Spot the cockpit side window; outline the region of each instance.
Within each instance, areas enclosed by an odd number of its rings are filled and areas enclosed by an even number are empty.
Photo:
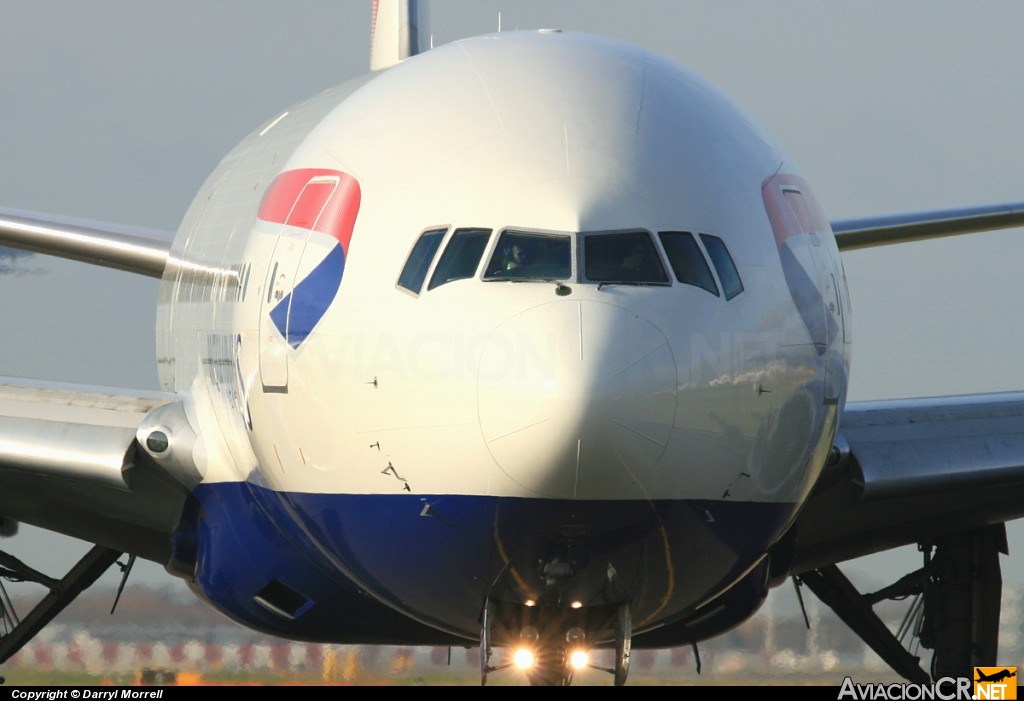
[[[584,240],[585,275],[588,280],[598,282],[652,284],[671,284],[652,240],[647,232],[632,232],[630,233],[598,234],[587,235]]]
[[[491,229],[460,229],[455,231],[444,250],[428,285],[428,291],[452,281],[473,277],[476,272],[491,233]]]
[[[571,237],[566,235],[545,234],[510,230],[505,230],[500,236],[484,276],[485,280],[566,280],[572,275],[571,250]]]
[[[659,236],[677,280],[682,283],[697,286],[719,297],[719,292],[709,266],[699,246],[691,233],[683,231],[660,232]]]
[[[443,228],[424,232],[417,241],[411,252],[401,273],[397,284],[415,294],[419,294],[428,271],[447,230]]]
[[[739,273],[731,256],[723,240],[716,236],[701,233],[700,237],[715,267],[722,285],[726,301],[741,293],[744,289]]]

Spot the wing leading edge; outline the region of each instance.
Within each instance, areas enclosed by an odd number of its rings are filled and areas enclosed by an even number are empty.
[[[166,265],[174,232],[154,230],[6,209],[0,209],[0,245],[66,258],[152,277],[161,278]]]
[[[986,231],[1024,226],[1024,202],[1014,202],[963,208],[949,209],[832,221],[831,225],[840,250],[844,251]]]

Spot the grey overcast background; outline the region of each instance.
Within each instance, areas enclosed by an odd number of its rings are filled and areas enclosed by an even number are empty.
[[[763,121],[796,158],[831,219],[1024,199],[1024,3],[867,0],[846,3],[813,1],[547,0],[438,0],[428,4],[434,45],[497,29],[500,11],[502,30],[557,27],[616,36],[674,58],[705,75]],[[249,132],[288,105],[367,70],[371,0],[274,1],[0,0],[0,206],[174,230],[197,190],[222,156]],[[846,254],[844,258],[853,305],[852,400],[1024,389],[1024,316],[1019,268],[1024,264],[1024,230],[1014,230]],[[155,390],[155,280],[44,257],[0,255],[0,374]],[[0,545],[53,575],[85,546],[23,527],[23,536]],[[851,564],[855,575],[889,581],[919,564],[919,555],[911,549]],[[1024,525],[1010,527],[1012,561],[1003,561],[1008,581],[1024,581]],[[131,581],[151,583],[174,581],[156,565],[144,564]]]

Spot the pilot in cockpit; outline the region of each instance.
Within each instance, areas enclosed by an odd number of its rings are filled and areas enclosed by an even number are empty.
[[[634,274],[638,274],[643,264],[645,257],[643,247],[639,244],[634,243],[622,260],[622,268]]]
[[[633,243],[622,258],[619,272],[623,281],[647,281],[654,280],[659,278],[656,261],[648,250],[640,243]]]
[[[515,270],[524,266],[526,262],[524,253],[521,245],[517,243],[513,243],[503,250],[503,260],[501,269],[507,272]]]
[[[532,280],[565,279],[571,275],[571,238],[566,235],[514,232],[504,232],[501,236],[484,278],[486,280]]]

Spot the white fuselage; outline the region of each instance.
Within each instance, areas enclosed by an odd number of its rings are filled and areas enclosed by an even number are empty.
[[[161,378],[166,389],[191,394],[193,426],[219,425],[220,434],[202,434],[194,455],[207,484],[244,481],[281,494],[451,496],[580,501],[703,501],[711,524],[734,512],[715,513],[714,503],[779,504],[788,514],[766,542],[779,538],[813,485],[833,439],[845,392],[849,322],[842,271],[831,230],[800,225],[820,221],[811,194],[785,152],[741,111],[697,76],[642,49],[580,34],[541,31],[486,36],[445,46],[292,108],[240,144],[212,174],[181,225],[162,290],[158,336]],[[283,173],[308,172],[304,187],[320,186],[326,201],[357,188],[349,242],[305,225],[261,219],[265,192]],[[603,232],[646,232],[671,284],[601,284],[588,278],[585,237]],[[570,237],[571,267],[567,278],[519,281],[485,279],[501,233],[510,230]],[[473,275],[416,292],[396,284],[411,251],[426,230],[446,232],[424,280],[429,281],[446,246],[457,229],[490,230]],[[327,284],[307,335],[292,340],[270,314],[340,245],[345,249],[340,287]],[[664,247],[663,232],[690,232],[710,266],[715,292],[677,280]],[[759,560],[749,554],[699,564],[704,591],[674,605],[676,611],[710,598]],[[721,239],[735,264],[743,290],[727,300],[728,283],[701,233]],[[332,548],[316,526],[298,526],[333,563]],[[376,573],[370,564],[361,581],[372,589],[401,575]],[[812,214],[777,209],[795,192]],[[293,499],[290,513],[302,525],[301,505]]]

